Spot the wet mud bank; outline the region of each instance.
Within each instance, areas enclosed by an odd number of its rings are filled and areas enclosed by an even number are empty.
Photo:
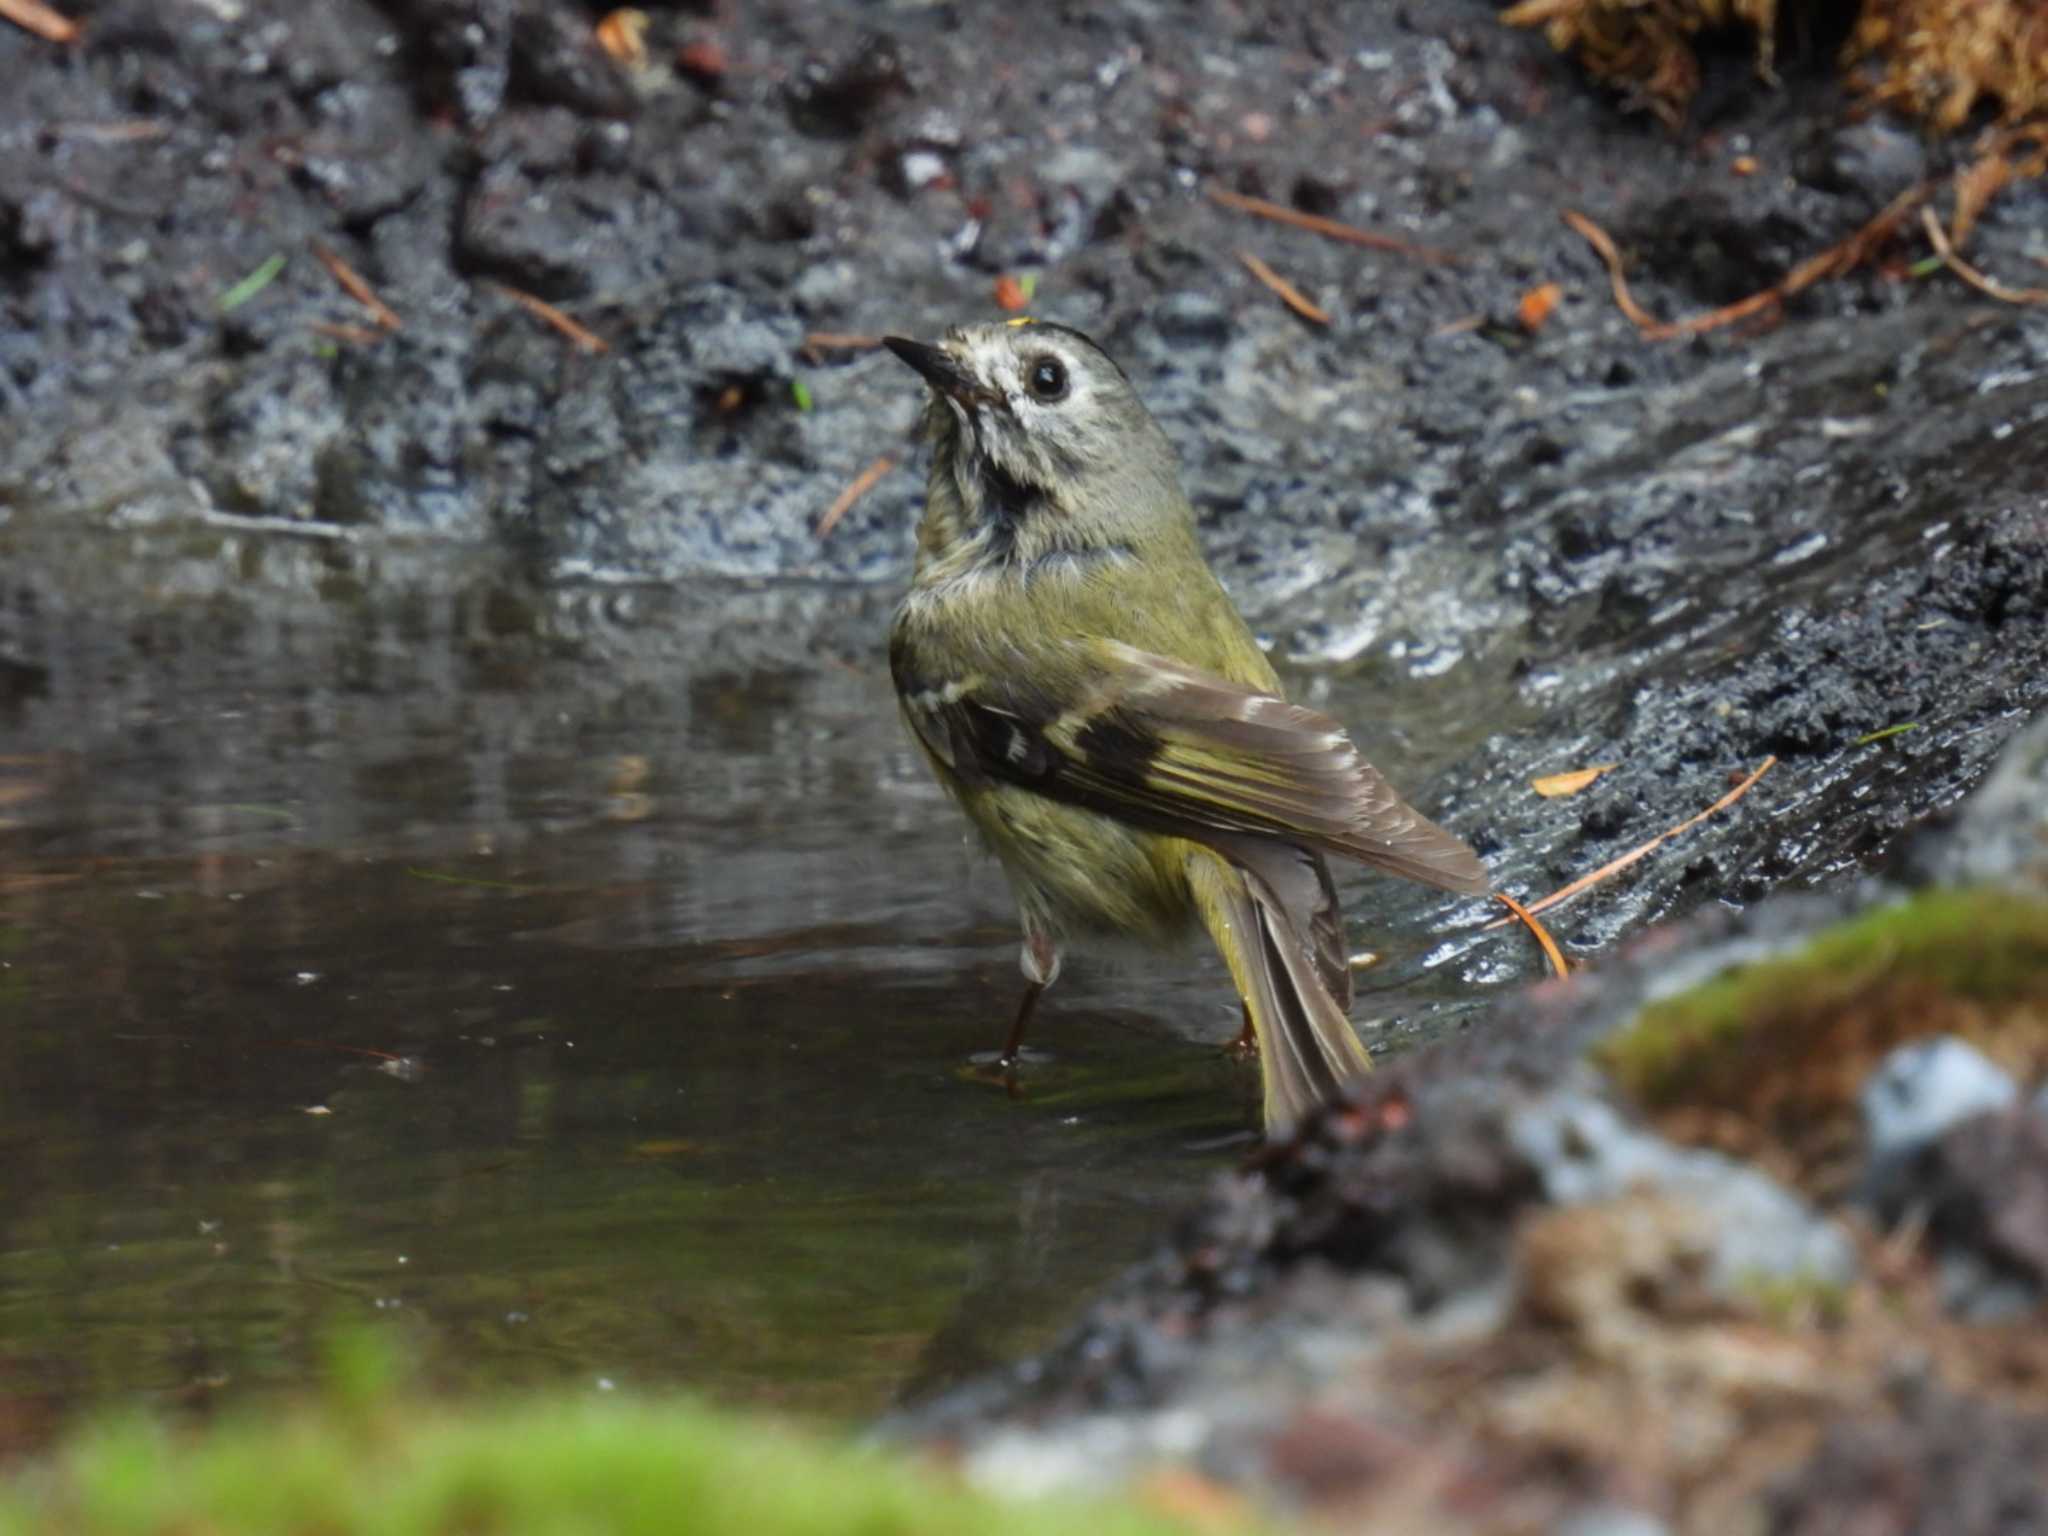
[[[1486,1210],[1435,1290],[1506,1289],[1513,1231],[1547,1175],[1505,1128],[1544,1083],[1556,1115],[1602,1115],[1566,1063],[1683,956],[1847,916],[1929,819],[1954,811],[2048,697],[2048,310],[2001,305],[1933,271],[1916,227],[1751,329],[1652,343],[1616,310],[1604,267],[1560,215],[1580,209],[1619,241],[1637,299],[1674,318],[1760,289],[1968,151],[1856,105],[1821,52],[1782,51],[1773,90],[1741,49],[1719,60],[1681,130],[1627,115],[1489,5],[1112,6],[652,9],[640,65],[619,65],[592,40],[599,12],[538,0],[389,5],[78,5],[79,43],[0,38],[0,753],[34,789],[0,801],[0,843],[17,873],[44,876],[82,860],[353,849],[386,859],[526,860],[535,883],[605,886],[605,914],[558,912],[539,931],[685,949],[704,1015],[730,980],[807,974],[790,1042],[836,986],[913,978],[874,1009],[910,1021],[918,1069],[970,1044],[975,1010],[932,1000],[1010,986],[1004,913],[895,734],[880,641],[918,507],[917,386],[887,355],[835,342],[989,314],[999,276],[1034,277],[1033,309],[1100,336],[1175,440],[1216,566],[1304,696],[1342,715],[1409,796],[1480,847],[1506,890],[1540,895],[1687,818],[1774,757],[1744,800],[1550,919],[1567,952],[1599,970],[1564,999],[1520,1001],[1536,958],[1483,909],[1349,879],[1345,905],[1386,961],[1360,1011],[1376,1051],[1459,1033],[1325,1151],[1373,1211]],[[1122,1211],[1106,1168],[1168,1147],[1137,1186],[1147,1221],[1228,1155],[1183,1158],[1175,1136],[1234,1128],[1238,1094],[1204,1065],[1176,1065],[1125,1121],[1104,1062],[1229,1033],[1213,970],[1091,980],[1062,981],[1078,1095],[1096,1183],[1075,1197],[1048,1107],[1009,1240],[933,1263],[969,1296],[1006,1298],[1056,1212]],[[1225,1256],[1173,1295],[1267,1294],[1272,1245],[1328,1263],[1310,1236],[1274,1237],[1320,1198],[1282,1163],[1203,1215]],[[1077,1373],[1071,1401],[1148,1393],[1182,1326],[1143,1317],[1126,1336],[1093,1324],[1044,1370]],[[933,1357],[829,1400],[837,1410],[957,1381],[987,1358],[933,1288],[927,1326],[888,1322],[892,1350]],[[2048,252],[2048,192],[2021,181],[1984,210],[1968,253],[2020,282]],[[1382,231],[1421,251],[1367,249],[1251,218],[1210,195],[1219,188]],[[1006,1185],[980,1105],[982,1136],[918,1142],[906,1156]],[[1329,319],[1304,321],[1247,274],[1245,252],[1281,270]],[[819,514],[877,458],[895,466],[821,539]],[[1612,762],[1576,797],[1539,798],[1530,777]],[[511,292],[556,305],[592,339],[553,329]],[[879,1031],[847,1040],[842,1078],[873,1063]],[[338,284],[337,261],[374,288],[389,323]],[[613,801],[651,794],[675,813],[633,823]],[[1413,1129],[1383,1138],[1394,1094],[1413,1094]],[[1558,307],[1532,328],[1521,300],[1551,281]],[[831,1136],[872,1145],[873,1120],[848,1113]],[[1031,1282],[1042,1331],[1060,1285]],[[1340,1285],[1317,1306],[1381,1305]]]

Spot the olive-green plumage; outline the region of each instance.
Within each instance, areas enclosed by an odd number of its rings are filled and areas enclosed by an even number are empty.
[[[1104,935],[1167,943],[1205,927],[1228,964],[1259,1042],[1268,1134],[1279,1134],[1371,1061],[1349,1025],[1350,979],[1342,924],[1324,855],[1333,853],[1454,891],[1485,891],[1486,873],[1470,849],[1401,802],[1331,718],[1286,701],[1273,670],[1203,558],[1171,446],[1119,368],[1091,340],[1062,326],[1026,321],[954,328],[937,348],[892,337],[887,344],[933,387],[927,422],[933,455],[913,583],[891,627],[891,667],[906,721],[939,778],[1002,862],[1020,906],[1028,990],[1012,1047],[1040,991],[1056,978],[1064,939]]]

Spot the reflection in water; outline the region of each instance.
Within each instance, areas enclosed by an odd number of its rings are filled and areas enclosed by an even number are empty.
[[[528,599],[433,554],[213,535],[135,540],[121,558],[148,564],[159,599],[138,615],[96,595],[90,564],[44,549],[36,583],[0,597],[0,1159],[0,1399],[65,1409],[126,1392],[168,1401],[302,1380],[331,1321],[379,1314],[407,1324],[433,1380],[463,1386],[530,1380],[672,1387],[859,1416],[1037,1344],[1236,1152],[1226,1138],[1253,1123],[1256,1084],[1211,1049],[1237,1022],[1227,985],[1209,959],[1072,968],[1034,1035],[1046,1053],[1019,1102],[970,1079],[964,1059],[998,1041],[1017,986],[1008,901],[995,870],[972,857],[901,735],[879,658],[880,602],[839,593],[587,593]],[[1413,943],[1446,917],[1428,895],[1373,886]]]

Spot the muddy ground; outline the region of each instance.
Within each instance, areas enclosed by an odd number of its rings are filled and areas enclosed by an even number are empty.
[[[494,4],[81,8],[77,46],[0,32],[0,314],[0,507],[70,543],[110,524],[247,519],[495,549],[531,582],[824,582],[764,600],[764,647],[873,657],[874,605],[904,574],[918,481],[899,470],[822,542],[809,529],[831,496],[879,453],[910,463],[919,392],[885,354],[802,355],[806,332],[928,332],[989,309],[996,274],[1037,271],[1039,310],[1097,332],[1128,365],[1178,445],[1218,563],[1256,622],[1286,654],[1384,679],[1393,722],[1448,766],[1433,800],[1520,889],[1546,886],[1714,798],[1727,772],[1780,756],[1768,808],[1647,882],[1588,903],[1567,936],[1595,949],[1646,917],[1845,873],[1962,789],[2043,693],[2048,319],[1903,270],[1924,249],[1916,236],[1855,277],[1812,290],[1767,332],[1650,345],[1614,309],[1598,262],[1557,216],[1581,207],[1623,242],[1643,302],[1671,316],[1740,296],[1854,229],[1901,187],[1957,158],[1901,123],[1856,114],[1819,42],[1770,90],[1737,48],[1713,58],[1692,126],[1675,136],[1590,89],[1535,36],[1499,29],[1487,5],[1211,6],[1168,20],[1141,6],[1042,14],[998,6],[653,11],[645,73],[623,74],[596,50],[582,9]],[[1270,196],[1443,250],[1442,265],[1283,231],[1204,200],[1210,185]],[[2048,191],[2023,184],[1992,205],[1971,250],[2018,281],[2044,251]],[[1327,328],[1299,321],[1245,274],[1236,253],[1262,253],[1333,315]],[[563,304],[611,345],[590,356],[502,297],[501,281]],[[402,322],[382,339],[313,255],[318,243],[358,268]],[[1567,806],[1534,801],[1519,780],[1593,759],[1623,767]],[[1518,296],[1545,279],[1565,285],[1560,311],[1534,336],[1512,323]],[[222,295],[275,255],[276,280],[225,314]],[[1906,722],[1918,729],[1873,751],[1855,739]]]
[[[1974,784],[2048,691],[2048,310],[2004,306],[1916,264],[1927,248],[1914,227],[1855,275],[1811,289],[1766,325],[1652,344],[1616,311],[1603,267],[1559,214],[1582,209],[1621,242],[1637,297],[1667,318],[1742,297],[1856,229],[1901,189],[1965,156],[1859,104],[1834,76],[1833,38],[1782,51],[1773,88],[1738,46],[1707,58],[1707,84],[1681,132],[1628,112],[1485,3],[1191,6],[696,6],[650,10],[647,68],[622,72],[591,43],[596,11],[549,3],[241,5],[74,4],[85,33],[69,48],[0,29],[0,703],[90,753],[197,658],[207,602],[263,613],[412,601],[453,550],[493,593],[457,624],[524,633],[654,688],[759,671],[880,674],[880,631],[910,554],[918,389],[884,353],[804,350],[810,332],[926,334],[991,310],[998,275],[1035,273],[1034,311],[1093,331],[1126,365],[1176,443],[1218,568],[1300,683],[1386,701],[1357,727],[1421,802],[1478,844],[1509,891],[1543,892],[1704,807],[1768,755],[1779,760],[1740,808],[1555,919],[1568,951],[1595,956],[1660,918],[1855,880]],[[2048,187],[2024,183],[1995,201],[1969,245],[1978,264],[2023,284],[2048,254]],[[1220,185],[1400,236],[1449,260],[1363,249],[1247,218],[1204,195]],[[146,788],[172,801],[211,783],[207,741],[162,742]],[[1327,327],[1298,319],[1246,273],[1239,252],[1261,255],[1330,314]],[[836,493],[880,454],[899,465],[822,541],[811,526]],[[384,335],[314,255],[321,245],[363,273],[399,321]],[[517,306],[501,283],[557,303],[608,345],[590,353]],[[1527,777],[1601,761],[1619,766],[1576,799],[1537,799]],[[1536,967],[1447,943],[1480,991]],[[78,692],[65,660],[85,635],[119,655]],[[1516,303],[1546,280],[1563,285],[1559,310],[1531,333]],[[136,536],[173,551],[189,532],[196,556],[127,563]],[[635,601],[667,622],[607,623]],[[280,255],[267,287],[222,299]]]

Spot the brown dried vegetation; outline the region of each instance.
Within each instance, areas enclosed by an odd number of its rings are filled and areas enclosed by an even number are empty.
[[[1874,95],[1948,130],[1959,128],[1981,104],[1994,103],[2005,122],[2020,122],[2048,112],[2048,0],[1862,0],[1845,52],[1844,65],[1871,64]],[[1695,44],[1702,34],[1737,28],[1754,34],[1758,72],[1770,75],[1779,24],[1792,21],[1800,1],[1760,0],[1523,0],[1502,15],[1511,26],[1542,27],[1555,48],[1574,53],[1587,70],[1676,127],[1700,84]],[[1817,14],[1823,7],[1814,0],[1804,1]]]

